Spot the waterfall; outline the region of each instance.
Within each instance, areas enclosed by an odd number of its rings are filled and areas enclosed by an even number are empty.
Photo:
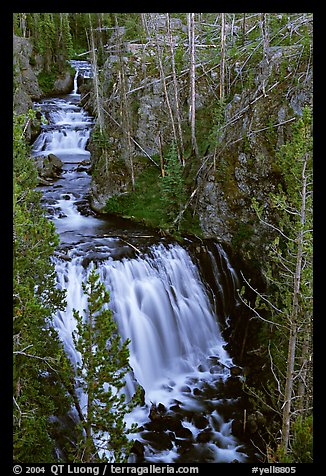
[[[208,355],[215,355],[223,364],[221,378],[229,376],[225,368],[232,365],[232,361],[223,347],[226,344],[222,337],[207,294],[199,276],[198,271],[185,249],[178,245],[165,246],[161,244],[151,247],[148,254],[141,258],[117,260],[110,259],[100,262],[99,269],[101,278],[111,292],[111,305],[123,339],[130,338],[131,364],[136,378],[145,390],[147,402],[161,402],[166,397],[167,402],[178,395],[179,388],[190,374],[194,375],[198,373],[197,367],[201,364],[205,364]],[[78,257],[69,262],[57,262],[57,269],[61,287],[67,287],[67,310],[58,314],[56,324],[67,346],[67,350],[71,354],[73,347],[70,336],[73,323],[72,308],[83,309],[84,304],[81,283],[86,280],[91,265],[85,270],[81,263],[83,258]],[[171,381],[176,383],[172,386],[175,390],[162,394],[162,386]],[[69,323],[67,329],[61,327],[65,322]],[[77,356],[73,355],[73,360],[77,361]]]
[[[79,71],[77,68],[75,74],[74,78],[73,89],[73,90],[71,94],[74,95],[79,94],[77,93],[78,87],[77,78],[78,80]]]
[[[126,381],[126,397],[131,397],[135,390],[135,380],[144,388],[147,407],[128,417],[142,424],[146,421],[149,405],[161,403],[168,407],[179,401],[185,409],[200,413],[207,412],[207,401],[198,398],[198,394],[206,389],[224,383],[230,375],[229,369],[233,364],[232,359],[224,348],[226,344],[221,334],[218,321],[197,268],[188,252],[178,244],[155,244],[144,254],[135,258],[113,259],[109,250],[114,248],[114,238],[101,239],[102,246],[108,256],[103,260],[103,252],[96,264],[101,279],[109,290],[111,298],[110,305],[123,340],[130,338],[130,364],[134,373]],[[83,312],[86,306],[82,286],[94,265],[94,261],[85,261],[85,249],[73,248],[67,253],[71,261],[56,259],[56,264],[59,286],[67,290],[67,306],[65,311],[59,311],[55,317],[55,325],[72,362],[76,364],[80,357],[74,348],[72,334],[76,327],[73,309]],[[245,460],[245,455],[237,450],[241,447],[231,433],[231,421],[225,421],[214,409],[209,418],[213,434],[222,442],[219,446],[209,444],[208,448],[217,461]],[[149,454],[147,460],[172,462],[178,455],[174,448],[166,456]],[[196,439],[199,430],[189,422],[187,427]],[[87,396],[79,394],[81,401]],[[213,399],[220,400],[217,393]]]
[[[34,144],[32,150],[32,156],[55,154],[63,161],[63,171],[56,184],[42,185],[43,201],[60,237],[59,256],[54,257],[59,288],[66,290],[67,307],[54,316],[54,325],[74,366],[81,360],[75,348],[72,335],[76,328],[73,309],[83,313],[87,303],[82,287],[93,267],[97,266],[101,279],[110,291],[110,306],[123,339],[130,339],[130,363],[132,370],[126,379],[125,391],[127,398],[131,398],[138,383],[145,390],[144,405],[135,409],[126,419],[127,423],[138,422],[143,429],[136,438],[145,445],[145,461],[164,462],[182,462],[187,460],[180,448],[186,444],[190,457],[199,462],[217,462],[246,461],[247,457],[242,446],[231,432],[232,418],[238,395],[227,389],[233,360],[225,349],[226,343],[221,334],[220,324],[233,312],[232,303],[236,301],[237,275],[222,247],[216,243],[206,250],[206,263],[204,267],[194,260],[186,248],[176,243],[170,243],[157,235],[150,244],[138,241],[138,235],[148,234],[148,230],[142,230],[124,220],[118,225],[117,221],[80,210],[78,205],[87,203],[86,195],[90,185],[90,176],[84,169],[90,155],[86,147],[94,121],[79,104],[79,95],[75,83],[73,93],[63,98],[48,98],[34,104],[48,120]],[[150,438],[154,432],[148,431],[149,409],[153,403],[164,405],[169,415],[182,421],[183,436],[171,440],[163,450]],[[73,62],[76,69],[75,82],[78,74],[91,77],[90,65],[85,62]],[[202,434],[195,417],[201,417],[204,431],[209,431],[209,441],[201,442]],[[75,388],[82,408],[88,398],[80,389]],[[204,277],[206,268],[210,270],[209,285]],[[122,239],[127,232],[136,235]],[[225,407],[228,417],[222,416]],[[135,237],[135,246],[129,246]]]

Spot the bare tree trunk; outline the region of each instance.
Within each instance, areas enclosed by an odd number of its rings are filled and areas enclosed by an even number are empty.
[[[159,137],[158,135],[159,143],[160,160],[161,168],[161,174],[163,178],[165,175],[164,163],[163,148],[162,144],[161,131],[159,131]]]
[[[147,38],[150,38],[150,34],[147,23],[146,19],[146,15],[145,13],[141,13],[141,17],[142,25],[146,34]]]
[[[86,417],[84,420],[84,427],[86,435],[85,449],[84,458],[84,462],[91,463],[91,456],[93,444],[92,433],[93,411],[93,395],[94,381],[87,381],[87,396]],[[90,369],[93,369],[93,325],[94,327],[93,318],[93,314],[89,312],[89,320],[87,324],[88,325],[89,335],[88,352],[90,357],[89,364]]]
[[[159,65],[160,73],[161,78],[165,95],[167,107],[169,112],[171,123],[174,139],[176,146],[178,154],[178,158],[182,164],[182,159],[179,147],[179,144],[176,130],[174,118],[173,113],[170,102],[169,97],[164,70],[163,66],[162,53],[159,43],[159,41],[154,23],[153,28],[155,34],[156,46]]]
[[[290,333],[288,351],[286,378],[286,382],[284,396],[284,402],[282,424],[282,434],[281,445],[285,453],[287,452],[289,444],[291,413],[291,401],[294,382],[294,369],[296,349],[297,334],[299,311],[299,302],[301,282],[301,277],[303,253],[304,229],[306,218],[306,208],[307,178],[305,174],[308,157],[306,156],[304,160],[302,172],[302,185],[301,196],[302,198],[300,216],[301,229],[298,236],[298,243],[296,255],[296,266],[294,280],[292,306],[290,318]]]
[[[177,120],[178,131],[179,135],[179,139],[181,158],[181,162],[184,167],[185,164],[184,155],[184,151],[181,116],[179,105],[179,101],[178,86],[176,73],[175,62],[175,57],[173,44],[173,40],[171,32],[170,23],[170,18],[168,12],[166,15],[167,23],[167,27],[168,31],[171,54],[172,72],[174,88],[175,103]]]
[[[260,26],[262,34],[263,40],[263,54],[264,58],[267,62],[268,64],[268,58],[269,38],[268,31],[267,18],[268,20],[267,14],[263,13],[261,14],[260,15]]]
[[[96,52],[95,48],[94,39],[94,35],[91,21],[91,17],[89,13],[90,32],[91,42],[91,58],[93,69],[93,82],[95,91],[96,99],[96,109],[97,119],[99,127],[101,133],[103,133],[104,127],[104,122],[101,105],[99,87],[98,72]]]
[[[297,393],[298,399],[298,409],[301,414],[305,414],[306,401],[309,398],[306,398],[306,391],[308,383],[307,380],[308,373],[308,369],[310,364],[310,334],[311,334],[310,330],[306,328],[305,330],[304,341],[302,347],[301,355],[299,359],[300,368],[298,389]]]
[[[132,156],[131,135],[130,107],[128,102],[127,93],[127,82],[125,74],[125,67],[124,62],[122,56],[122,51],[120,37],[118,34],[118,43],[117,41],[120,70],[120,86],[121,108],[121,113],[123,128],[126,134],[127,150],[127,163],[130,170],[132,187],[133,192],[135,189],[135,183],[134,168]],[[117,18],[115,14],[115,24],[117,28],[118,26]]]
[[[242,42],[244,45],[245,40],[246,30],[246,13],[243,13],[242,28]]]
[[[223,101],[225,96],[225,43],[226,39],[225,18],[225,14],[221,12],[221,52],[220,73],[220,100]]]
[[[20,28],[22,32],[22,35],[25,39],[27,35],[26,32],[26,13],[21,13],[19,17],[20,21]]]
[[[189,117],[191,125],[191,138],[192,154],[193,152],[197,158],[198,154],[198,150],[197,146],[195,124],[196,126],[195,107],[196,109],[195,96],[196,92],[195,85],[196,80],[195,51],[195,42],[194,13],[189,13],[187,18],[188,18],[189,45],[190,57],[190,102]]]

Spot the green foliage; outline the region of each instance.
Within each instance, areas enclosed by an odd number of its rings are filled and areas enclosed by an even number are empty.
[[[175,60],[176,74],[179,75],[183,69],[185,65],[185,51],[183,45],[179,44],[181,45],[178,44],[175,49]]]
[[[239,223],[237,230],[232,239],[232,245],[235,250],[236,250],[243,247],[244,245],[248,245],[253,235],[253,227],[251,223]]]
[[[313,463],[313,417],[309,416],[305,418],[298,416],[294,421],[292,425],[292,439],[289,452],[285,452],[281,446],[277,446],[276,450],[269,449],[269,463],[278,463],[280,462],[289,464],[292,463]]]
[[[293,424],[293,438],[290,451],[292,462],[303,463],[313,463],[313,417],[309,416],[305,419],[300,416],[296,418]]]
[[[140,387],[131,401],[126,403],[126,397],[123,391],[125,384],[125,376],[130,369],[129,360],[129,338],[122,343],[117,325],[109,308],[110,296],[104,285],[100,280],[98,273],[93,269],[88,276],[87,283],[83,283],[83,289],[88,298],[87,307],[83,316],[74,309],[74,316],[77,321],[77,331],[73,334],[76,350],[81,353],[81,361],[77,366],[77,377],[79,385],[87,395],[87,408],[84,419],[83,426],[86,432],[86,439],[81,444],[81,450],[85,450],[85,462],[103,461],[126,462],[133,442],[126,437],[137,430],[135,423],[128,429],[123,418],[140,402]],[[107,450],[111,456],[92,456],[93,448],[96,447],[95,438],[101,439],[100,450]]]
[[[178,158],[175,143],[173,143],[169,150],[165,160],[165,173],[163,177],[161,177],[161,200],[168,222],[172,222],[180,211],[185,198],[185,186],[183,176],[183,168]]]
[[[222,132],[221,129],[225,122],[225,100],[220,99],[217,102],[213,110],[212,117],[212,127],[209,136],[209,140],[211,145],[215,147],[220,145],[222,136]]]
[[[158,168],[154,166],[142,164],[142,171],[138,175],[135,182],[135,191],[117,196],[112,196],[107,202],[105,209],[106,212],[111,213],[116,213],[123,216],[128,217],[141,221],[150,226],[159,227],[163,226],[162,214],[159,189],[159,181],[160,174]],[[136,160],[134,164],[138,164]]]
[[[104,148],[108,147],[108,143],[109,136],[106,130],[103,130],[101,131],[99,126],[97,124],[92,131],[92,140],[95,144],[96,146],[100,148]]]
[[[64,415],[69,410],[69,400],[58,376],[58,363],[62,353],[62,347],[52,324],[53,313],[65,305],[64,295],[56,286],[56,274],[51,259],[58,240],[53,223],[48,221],[40,204],[40,195],[35,189],[37,182],[37,174],[35,165],[29,154],[29,147],[26,142],[24,134],[28,121],[33,120],[35,113],[31,110],[29,115],[14,116],[13,131],[13,233],[13,312],[14,356],[13,360],[14,434],[14,460],[18,462],[48,462],[57,460],[54,453],[55,441],[55,430],[49,418],[54,414],[58,416]]]
[[[135,191],[119,195],[115,195],[108,199],[104,211],[108,213],[112,213],[120,215],[126,218],[130,218],[151,227],[171,230],[171,221],[168,219],[164,203],[161,199],[162,192],[161,188],[162,178],[157,167],[148,163],[148,159],[139,157],[134,163],[136,168],[141,167],[141,172],[137,174],[135,182]],[[201,235],[201,230],[198,221],[198,217],[192,215],[190,209],[186,211],[180,224],[179,231]],[[159,158],[153,156],[154,160]]]
[[[262,335],[273,343],[270,347],[270,357],[276,377],[272,379],[269,394],[278,403],[280,413],[284,401],[278,397],[285,387],[286,378],[294,378],[295,372],[301,372],[300,358],[306,358],[305,342],[311,340],[312,303],[312,142],[312,117],[310,108],[305,107],[302,115],[293,126],[291,136],[275,155],[282,179],[277,190],[270,197],[268,207],[254,198],[251,204],[260,220],[268,221],[265,214],[273,214],[277,221],[272,224],[274,231],[264,265],[264,273],[268,283],[268,291],[267,300],[256,299],[255,308],[277,325],[271,330],[268,325],[263,327]],[[276,457],[278,461],[288,462],[301,461],[301,456],[307,462],[311,456],[311,429],[309,418],[305,423],[299,418],[292,423],[290,438],[292,442],[289,451],[279,447]],[[289,377],[287,373],[287,351],[291,335],[289,331],[294,325],[299,329],[296,343],[294,374]],[[306,389],[306,396],[300,395],[296,379],[294,381],[292,411],[301,412],[309,398],[310,388]],[[300,283],[300,289],[296,290],[296,282]],[[300,271],[300,281],[297,275]]]
[[[38,76],[38,83],[44,95],[48,95],[51,94],[54,88],[54,84],[56,79],[57,79],[57,72],[55,67],[52,67],[50,71],[41,71]]]

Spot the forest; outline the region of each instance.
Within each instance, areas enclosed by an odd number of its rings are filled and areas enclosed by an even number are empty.
[[[13,458],[15,463],[175,462],[180,463],[224,462],[313,463],[313,13],[13,13]],[[170,398],[154,387],[169,370]],[[181,373],[175,373],[180,361],[187,367],[186,379],[174,394]],[[191,393],[191,404],[182,406],[182,395]],[[218,346],[224,343],[227,355]]]

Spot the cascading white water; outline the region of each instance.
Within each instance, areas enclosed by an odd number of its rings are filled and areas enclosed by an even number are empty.
[[[181,380],[190,373],[196,371],[197,367],[209,355],[215,355],[228,367],[233,363],[223,347],[225,343],[222,337],[205,289],[200,280],[197,269],[187,252],[177,244],[168,248],[161,244],[152,248],[151,253],[142,259],[115,261],[110,259],[100,264],[99,269],[102,278],[111,291],[111,302],[122,336],[131,338],[131,364],[138,382],[142,385],[146,392],[147,401],[162,401],[163,397],[161,390],[163,385],[170,380],[175,381]],[[74,282],[72,293],[67,292],[68,305],[65,317],[60,312],[60,322],[67,320],[71,322],[71,310],[79,302],[83,302],[81,284],[86,278],[86,272],[80,264],[81,258],[76,258],[70,263],[63,262],[57,265],[62,286],[66,280],[70,287],[70,276]],[[76,272],[79,276],[79,285],[76,281]],[[229,375],[224,370],[223,375]],[[172,396],[166,395],[169,400]]]
[[[73,130],[61,129],[57,130],[42,132],[35,142],[33,149],[33,155],[37,155],[44,152],[50,153],[54,153],[58,155],[64,153],[76,153],[80,155],[89,155],[89,151],[85,151],[85,147],[90,133],[88,129]]]
[[[35,142],[32,151],[34,156],[53,153],[64,161],[64,169],[57,185],[44,188],[44,201],[50,205],[52,218],[61,237],[61,243],[68,246],[66,259],[55,258],[58,286],[67,291],[67,305],[65,311],[58,312],[54,318],[54,323],[72,363],[76,365],[80,358],[74,346],[72,335],[76,328],[73,309],[83,313],[87,303],[82,287],[96,260],[101,279],[110,290],[112,309],[123,339],[130,338],[130,363],[134,373],[126,378],[126,395],[130,398],[135,389],[135,380],[144,388],[146,406],[135,409],[126,419],[130,423],[137,421],[140,425],[148,422],[149,405],[153,402],[162,403],[168,408],[176,402],[181,402],[184,410],[206,415],[212,434],[211,441],[204,445],[208,454],[201,457],[200,461],[230,462],[234,460],[245,461],[247,456],[242,452],[239,443],[231,434],[231,420],[225,421],[215,409],[222,398],[215,389],[217,384],[225,382],[229,376],[232,360],[224,348],[226,343],[221,336],[218,320],[196,266],[187,251],[178,244],[169,245],[157,244],[149,247],[145,254],[132,258],[115,259],[117,251],[121,250],[121,241],[117,238],[107,236],[107,223],[102,218],[82,215],[75,204],[87,190],[90,179],[86,172],[79,172],[75,165],[82,163],[89,152],[85,150],[93,120],[76,102],[79,96],[76,88],[77,76],[76,72],[73,93],[64,98],[47,99],[38,104],[46,113],[49,121]],[[181,457],[174,441],[172,449],[165,451],[153,451],[146,446],[145,461],[172,462]],[[212,262],[219,290],[223,293],[223,287],[219,282],[219,273],[230,273],[229,279],[236,286],[236,274],[222,248],[218,251],[224,260],[225,268],[219,269],[211,254]],[[202,451],[202,443],[196,443],[199,430],[192,421],[185,419],[182,425],[192,433],[193,446]],[[87,403],[87,396],[77,387],[77,394],[82,408]],[[91,76],[89,64],[75,64],[81,74],[83,66],[85,75]],[[200,397],[211,387],[214,395]],[[144,442],[141,434],[136,437]]]
[[[228,378],[232,360],[224,348],[225,344],[207,294],[196,267],[185,249],[176,244],[168,246],[161,244],[152,247],[146,255],[132,259],[115,260],[111,258],[97,263],[101,279],[110,290],[111,298],[110,306],[116,319],[123,339],[130,338],[130,363],[137,381],[145,389],[145,399],[146,403],[162,403],[168,407],[175,401],[182,401],[185,408],[200,412],[205,409],[203,403],[195,397],[191,390],[195,385],[197,390],[209,383],[223,382]],[[82,285],[93,266],[92,261],[85,269],[82,264],[83,257],[75,256],[76,250],[70,251],[71,261],[57,260],[56,266],[60,287],[67,289],[67,309],[56,314],[55,325],[73,363],[77,363],[79,357],[73,345],[72,336],[76,324],[73,315],[73,309],[83,312],[86,305]],[[216,412],[210,416],[212,428],[217,427],[216,434],[222,443],[222,448],[212,444],[210,448],[217,461],[245,460],[245,455],[238,451],[239,447],[235,438],[231,434],[231,422],[225,422]],[[148,460],[172,462],[176,457],[177,453],[175,447],[165,455],[148,455]],[[220,367],[212,373],[207,362],[208,355],[219,361]],[[126,395],[131,396],[135,390],[133,378],[128,378]],[[148,409],[141,414],[134,413],[130,418],[137,418],[141,424],[146,420]],[[195,439],[199,430],[189,422],[187,426],[192,432]],[[86,396],[79,396],[84,401]]]
[[[77,93],[78,87],[78,81],[77,83],[78,79],[79,71],[78,68],[75,73],[73,86],[73,90],[71,94],[74,95],[78,94]]]

